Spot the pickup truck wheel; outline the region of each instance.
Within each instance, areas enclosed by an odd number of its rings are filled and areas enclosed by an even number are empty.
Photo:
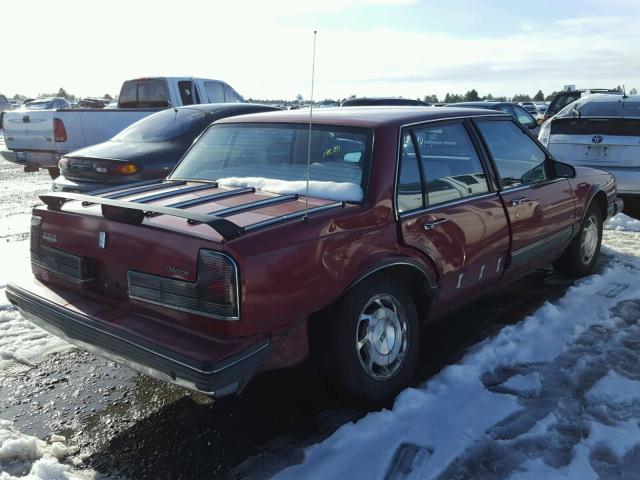
[[[51,179],[54,180],[60,176],[60,172],[59,168],[49,168],[48,171]]]
[[[386,276],[376,275],[349,291],[341,301],[335,319],[333,331],[329,338],[334,377],[350,392],[367,401],[377,404],[390,399],[402,389],[409,385],[417,361],[420,337],[418,315],[414,302],[408,292],[402,286]]]
[[[557,272],[563,275],[573,278],[578,278],[592,274],[595,270],[596,263],[599,256],[601,246],[603,225],[601,210],[594,205],[591,205],[580,227],[579,231],[573,239],[567,249],[559,259],[554,262],[554,267]]]

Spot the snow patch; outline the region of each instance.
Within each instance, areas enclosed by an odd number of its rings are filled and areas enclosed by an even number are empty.
[[[604,226],[605,230],[625,231],[636,232],[640,232],[640,220],[637,220],[624,214],[620,213],[611,218]]]
[[[272,193],[281,194],[292,194],[305,195],[307,185],[307,181],[282,180],[259,177],[229,177],[216,180],[220,186],[235,187],[253,187],[257,189]],[[354,183],[310,180],[309,185],[309,196],[312,197],[338,201],[343,201],[360,202],[363,197],[363,192],[361,186]]]
[[[77,449],[66,445],[64,437],[58,436],[52,436],[49,443],[35,437],[22,434],[12,427],[10,422],[0,419],[0,480],[89,480],[97,478],[96,473],[88,470],[82,471],[73,468],[83,463],[74,454]]]
[[[640,381],[625,378],[613,371],[609,371],[607,375],[599,380],[586,394],[585,397],[588,401],[598,404],[619,404],[636,402],[640,402]]]

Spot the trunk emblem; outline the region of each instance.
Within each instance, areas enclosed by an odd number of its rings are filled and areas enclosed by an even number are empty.
[[[592,143],[599,144],[604,140],[603,136],[599,135],[596,135],[591,138]]]
[[[167,266],[167,268],[166,269],[168,273],[185,277],[189,276],[190,272],[186,269],[179,267],[171,266]]]
[[[54,234],[46,231],[42,233],[42,239],[50,243],[57,243],[57,236]]]
[[[106,248],[107,244],[107,234],[108,233],[100,231],[98,237],[98,244],[99,248],[104,249]]]

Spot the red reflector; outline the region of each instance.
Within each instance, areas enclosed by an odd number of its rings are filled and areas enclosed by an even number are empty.
[[[64,124],[62,120],[58,118],[54,118],[53,120],[54,142],[67,142],[67,135],[66,130]]]

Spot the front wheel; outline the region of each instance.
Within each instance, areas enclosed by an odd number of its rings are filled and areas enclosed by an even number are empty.
[[[412,298],[402,284],[395,282],[392,278],[381,275],[375,275],[349,291],[338,305],[333,318],[327,319],[326,326],[328,328],[326,357],[329,368],[328,373],[344,387],[359,398],[377,404],[387,401],[410,383],[418,357],[420,332],[417,310]]]
[[[594,273],[601,246],[603,226],[602,214],[600,210],[597,206],[592,204],[586,214],[579,231],[561,257],[553,263],[555,270],[561,274],[573,278],[579,278]]]

